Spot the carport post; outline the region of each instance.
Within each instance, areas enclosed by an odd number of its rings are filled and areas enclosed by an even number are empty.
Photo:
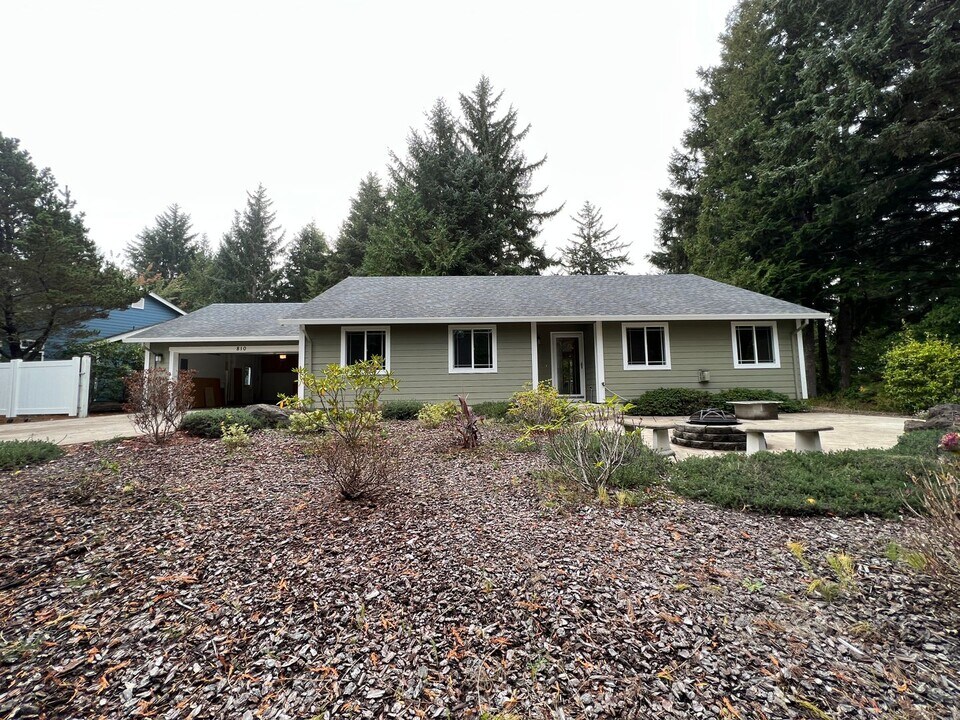
[[[10,392],[9,409],[6,415],[9,421],[17,416],[19,395],[20,375],[21,366],[23,361],[20,359],[15,359],[10,362],[11,369],[10,378]]]
[[[91,379],[91,369],[92,363],[90,354],[84,354],[79,360],[79,372],[77,417],[83,418],[88,416],[90,387]]]

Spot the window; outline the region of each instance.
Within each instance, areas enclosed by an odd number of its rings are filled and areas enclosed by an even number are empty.
[[[389,338],[389,328],[343,328],[342,333],[342,341],[341,364],[348,365],[378,357],[382,360],[385,369],[389,369],[390,363]]]
[[[492,373],[497,371],[496,328],[492,326],[451,326],[449,330],[449,373]]]
[[[663,324],[653,325],[624,323],[622,327],[623,333],[623,357],[625,370],[648,369],[670,369],[671,363],[668,325]]]
[[[739,368],[756,368],[760,367],[779,368],[780,364],[776,323],[760,323],[744,324],[732,323],[732,336],[734,359],[734,367]]]

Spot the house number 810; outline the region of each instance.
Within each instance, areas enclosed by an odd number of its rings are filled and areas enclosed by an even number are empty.
[[[245,346],[238,346],[240,345],[236,346],[236,351],[244,351],[248,348]]]

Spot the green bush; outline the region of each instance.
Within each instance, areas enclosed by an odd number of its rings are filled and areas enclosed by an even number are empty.
[[[911,431],[900,436],[897,443],[890,451],[894,455],[914,456],[934,461],[938,456],[937,447],[944,433],[941,429]]]
[[[417,418],[424,427],[431,429],[437,428],[445,422],[454,417],[457,412],[457,406],[452,400],[440,403],[424,405],[417,414]]]
[[[317,433],[325,431],[328,421],[326,413],[322,410],[295,411],[290,417],[290,422],[286,429],[293,434],[302,434]]]
[[[809,404],[805,401],[791,398],[785,394],[763,389],[739,388],[729,388],[721,391],[713,395],[712,401],[722,408],[724,403],[735,401],[752,401],[763,400],[780,402],[779,411],[785,413],[809,412]]]
[[[507,414],[510,419],[517,421],[529,428],[542,428],[563,426],[573,420],[577,415],[577,406],[559,394],[557,389],[547,380],[538,384],[535,388],[529,383],[525,385],[523,390],[516,393],[512,396]]]
[[[180,423],[179,429],[190,435],[206,438],[222,438],[222,425],[240,424],[252,430],[264,429],[264,423],[260,420],[244,410],[236,409],[219,408],[215,409],[200,410],[189,412]]]
[[[670,469],[673,464],[670,459],[643,444],[636,452],[631,459],[615,471],[611,477],[610,486],[618,488],[632,490],[645,488],[661,484],[667,480],[669,476]]]
[[[487,419],[494,419],[501,420],[506,418],[511,405],[509,401],[484,401],[473,406],[474,412],[479,415]]]
[[[895,516],[904,510],[903,500],[912,490],[911,476],[920,473],[929,462],[931,437],[928,433],[917,432],[912,434],[925,437],[903,437],[897,446],[888,450],[852,450],[829,453],[759,453],[751,455],[729,454],[721,457],[689,458],[670,467],[671,486],[680,495],[726,507],[790,515],[834,514],[844,516],[866,513],[889,517]]]
[[[712,406],[712,394],[704,390],[681,388],[658,388],[644,393],[637,398],[630,401],[632,407],[629,411],[629,415],[642,416],[668,416],[689,415],[695,412]]]
[[[221,424],[221,440],[227,448],[228,452],[232,453],[240,449],[249,445],[251,441],[249,434],[250,428],[240,423]]]
[[[419,412],[425,404],[418,401],[410,400],[398,400],[383,403],[381,407],[381,412],[384,419],[406,421],[416,419]]]
[[[11,470],[30,465],[42,463],[59,458],[64,454],[62,449],[54,443],[38,440],[15,440],[13,441],[0,441],[0,470]]]
[[[793,399],[784,394],[764,389],[738,388],[724,389],[715,393],[700,389],[682,388],[660,388],[649,391],[629,402],[633,406],[628,413],[637,416],[677,416],[690,415],[696,411],[714,407],[723,409],[726,402],[735,401],[766,400],[780,402],[779,410],[785,413],[806,412],[810,408],[805,401]]]
[[[960,402],[960,346],[940,339],[930,338],[922,341],[908,335],[903,341],[889,350],[884,357],[883,381],[885,393],[900,410],[912,413],[921,411],[940,403]]]

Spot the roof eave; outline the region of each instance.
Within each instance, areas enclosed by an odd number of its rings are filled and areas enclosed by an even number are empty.
[[[829,319],[832,315],[815,311],[805,311],[796,313],[771,313],[659,315],[561,316],[515,316],[471,317],[425,317],[379,318],[356,317],[350,318],[286,318],[279,320],[282,325],[338,325],[361,324],[426,324],[499,322],[503,323],[516,322],[579,322],[612,321],[627,322],[665,321],[707,321],[766,320],[800,320]]]
[[[300,339],[298,335],[291,336],[257,336],[235,337],[201,336],[140,337],[133,336],[123,338],[122,342],[135,343],[145,343],[156,342],[160,343],[183,342],[194,343],[243,343],[266,342],[296,342]]]

